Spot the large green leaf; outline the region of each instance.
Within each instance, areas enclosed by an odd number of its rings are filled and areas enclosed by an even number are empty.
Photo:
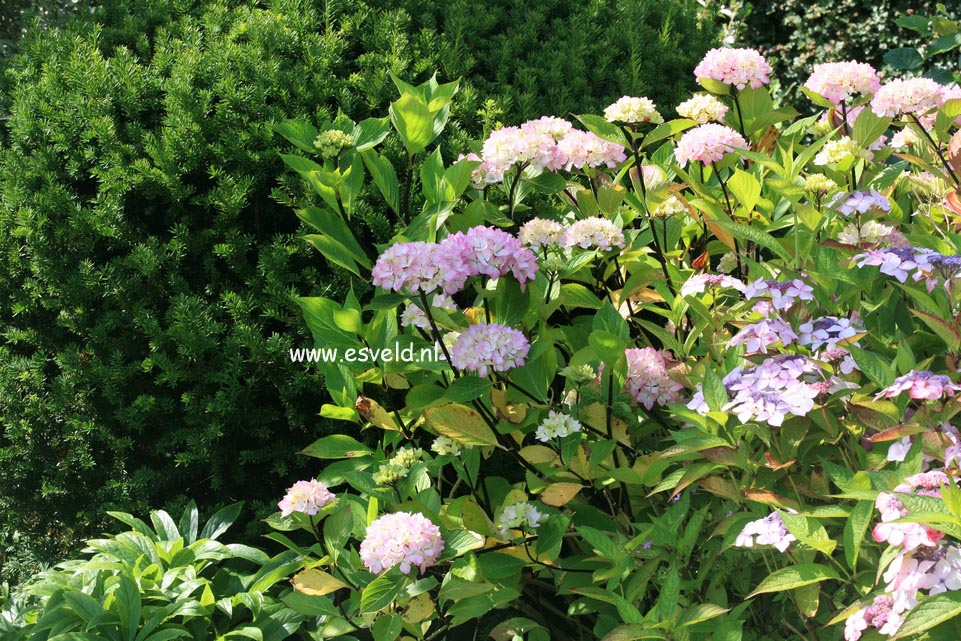
[[[391,104],[389,110],[391,120],[409,155],[415,155],[421,152],[433,141],[436,136],[434,129],[434,115],[422,99],[412,93],[404,93],[399,99]]]
[[[333,459],[354,458],[371,454],[371,450],[350,436],[342,434],[335,434],[316,440],[299,453],[322,459]]]
[[[942,623],[961,616],[961,591],[951,591],[922,599],[918,604],[907,613],[904,622],[898,630],[893,640],[909,638],[936,627]]]
[[[388,573],[375,579],[362,590],[361,597],[361,612],[366,613],[379,611],[391,604],[403,591],[405,580],[404,576]]]
[[[823,581],[840,578],[833,568],[819,564],[808,563],[783,568],[772,573],[760,583],[756,589],[749,594],[748,598],[764,593],[781,592]]]

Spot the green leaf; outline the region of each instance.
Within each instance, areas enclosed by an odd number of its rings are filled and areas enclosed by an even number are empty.
[[[602,305],[601,300],[585,286],[578,283],[566,283],[561,286],[560,293],[560,299],[562,304],[570,308],[578,308],[599,309]]]
[[[342,245],[349,253],[352,259],[369,270],[372,264],[357,240],[352,230],[340,215],[331,211],[313,207],[307,207],[296,211],[297,216],[323,234],[332,238]]]
[[[286,165],[297,172],[306,177],[312,174],[327,174],[326,169],[314,161],[302,156],[283,154],[279,154]]]
[[[898,17],[896,21],[896,24],[903,28],[917,32],[923,36],[927,36],[930,34],[929,21],[926,16],[916,15],[909,15],[905,14]]]
[[[402,593],[406,579],[401,575],[389,573],[375,579],[362,590],[361,597],[361,613],[378,612],[387,607]]]
[[[936,315],[911,308],[909,311],[925,323],[936,335],[942,339],[947,347],[949,352],[956,353],[961,349],[961,334],[956,327]]]
[[[729,397],[722,378],[715,373],[711,368],[706,369],[702,387],[704,398],[710,410],[719,412],[729,402]]]
[[[749,212],[753,210],[757,202],[761,192],[761,185],[755,177],[739,169],[735,169],[734,173],[727,182],[727,186],[745,209]]]
[[[361,152],[361,157],[376,186],[384,197],[389,207],[396,213],[400,208],[400,199],[399,184],[394,166],[385,157],[372,150]]]
[[[244,502],[236,502],[220,509],[208,519],[200,533],[199,539],[215,539],[227,530],[236,520],[239,516]]]
[[[658,126],[645,136],[642,142],[642,148],[653,143],[675,135],[698,125],[698,122],[690,119],[676,119],[664,123]]]
[[[846,562],[851,569],[855,570],[861,546],[870,525],[873,514],[873,504],[869,501],[859,501],[852,510],[850,516],[845,523],[843,535],[843,546]]]
[[[373,638],[379,641],[394,641],[400,634],[403,629],[403,620],[400,615],[392,614],[393,615],[380,616],[372,627],[371,631]]]
[[[601,641],[638,641],[650,639],[661,640],[667,639],[665,633],[653,628],[648,624],[624,624],[615,628],[603,637]]]
[[[352,458],[370,455],[372,451],[352,437],[342,434],[336,434],[318,439],[298,453],[322,459],[335,459]]]
[[[745,225],[727,220],[718,219],[712,222],[726,231],[739,238],[749,240],[764,248],[769,250],[787,262],[791,262],[791,258],[789,252],[774,238],[769,234],[756,227]]]
[[[723,608],[717,605],[709,603],[704,603],[687,608],[681,616],[678,622],[678,627],[685,627],[713,619],[719,617],[730,610],[730,608]]]
[[[799,542],[830,557],[837,545],[835,541],[831,540],[823,526],[815,519],[780,511],[779,513],[788,531],[797,538]]]
[[[389,108],[390,118],[409,155],[413,156],[423,151],[436,137],[434,130],[434,116],[424,101],[414,94],[404,93],[398,100],[392,103]]]
[[[294,300],[299,304],[303,312],[305,320],[314,337],[316,345],[326,348],[350,349],[360,347],[360,343],[356,332],[345,330],[342,326],[341,317],[344,311],[340,305],[329,299],[322,297],[299,297]]]
[[[120,633],[125,636],[128,641],[134,641],[141,622],[142,600],[139,587],[129,575],[123,574],[120,577],[119,585],[114,594],[117,611],[120,621]]]
[[[731,87],[723,82],[710,78],[705,77],[696,79],[700,85],[710,93],[718,95],[731,95]]]
[[[290,142],[303,151],[310,153],[317,153],[313,143],[318,135],[318,130],[311,124],[303,120],[287,120],[272,127],[274,131],[282,135]]]
[[[930,629],[944,622],[961,616],[961,591],[951,591],[924,598],[913,608],[907,614],[903,623],[892,640],[902,639],[912,637]]]
[[[542,556],[552,561],[558,557],[563,539],[571,520],[570,516],[559,514],[551,517],[545,522],[538,526],[538,537],[535,543],[538,558]]]
[[[885,63],[896,69],[912,71],[918,69],[923,65],[924,61],[923,57],[918,49],[913,47],[903,47],[890,50],[884,54],[883,59]]]
[[[877,116],[871,108],[864,108],[858,115],[852,130],[852,139],[858,142],[862,147],[867,148],[869,147],[882,136],[891,124],[891,118]]]
[[[928,58],[951,50],[956,48],[961,47],[961,31],[953,33],[940,37],[927,47],[926,54]]]
[[[390,132],[390,123],[388,118],[368,118],[357,124],[353,132],[354,138],[354,145],[359,152],[363,152],[371,149],[382,142]]]
[[[894,381],[894,374],[891,365],[881,357],[873,352],[856,347],[852,345],[847,345],[846,348],[851,354],[860,371],[866,375],[869,379],[880,387],[887,387]]]
[[[312,596],[324,596],[349,586],[346,583],[326,572],[317,568],[312,568],[300,572],[293,577],[291,581],[295,590],[302,593]]]
[[[487,393],[490,389],[492,385],[490,380],[481,378],[474,375],[464,375],[455,380],[450,386],[444,394],[444,397],[453,402],[458,403],[465,403],[480,397]]]
[[[185,540],[185,544],[189,546],[195,542],[197,538],[199,526],[199,513],[195,502],[191,499],[185,508],[178,525],[178,529],[183,535]]]
[[[317,249],[324,258],[337,265],[358,276],[362,276],[355,260],[350,251],[342,244],[331,237],[326,235],[316,234],[305,235],[304,239]]]
[[[840,578],[833,568],[818,564],[808,563],[788,567],[774,572],[762,581],[755,590],[750,593],[747,599],[762,593],[781,592],[822,581]]]
[[[627,146],[627,141],[621,129],[615,124],[608,121],[603,117],[595,114],[575,115],[575,117],[591,132],[603,139],[623,146]]]
[[[438,407],[430,408],[423,413],[426,423],[439,434],[445,436],[464,445],[489,446],[498,444],[496,436],[477,410],[463,405],[451,403]]]

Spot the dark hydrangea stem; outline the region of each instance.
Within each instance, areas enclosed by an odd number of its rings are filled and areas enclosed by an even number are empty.
[[[743,119],[741,108],[739,102],[739,91],[736,87],[732,87],[732,95],[741,135],[746,139],[748,138]]]
[[[846,136],[850,137],[851,134],[848,119],[846,103],[843,100],[840,104],[842,118],[843,128]],[[850,188],[853,193],[857,188],[856,163],[855,161],[850,170],[851,186]]]
[[[717,177],[719,183],[720,183],[727,207],[727,211],[732,220],[734,219],[734,212],[726,184],[715,164],[711,163],[712,168]],[[742,279],[743,275],[743,271],[737,238],[734,238],[734,244],[735,256],[737,263],[737,276]]]
[[[452,370],[454,378],[459,377],[459,370],[453,365],[451,357],[447,347],[441,335],[431,312],[430,304],[424,291],[419,292],[421,302],[426,316],[432,329],[432,334],[434,338],[440,345],[443,353]]]
[[[947,161],[944,156],[941,150],[940,145],[935,142],[930,134],[921,123],[916,114],[910,114],[915,123],[921,131],[937,155],[940,161],[954,182],[955,186],[961,186],[961,180]]]

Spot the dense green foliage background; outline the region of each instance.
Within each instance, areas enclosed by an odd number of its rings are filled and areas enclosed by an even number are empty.
[[[344,279],[299,238],[298,222],[289,205],[309,198],[276,156],[285,143],[270,126],[292,116],[320,120],[342,111],[356,119],[383,114],[396,93],[388,71],[419,82],[437,70],[439,79],[465,78],[452,115],[446,154],[461,150],[497,120],[512,124],[537,114],[595,111],[623,94],[647,94],[667,108],[683,99],[693,83],[688,70],[713,43],[713,27],[697,24],[694,2],[493,2],[480,13],[470,0],[385,2],[281,0],[240,4],[222,0],[110,0],[53,28],[34,23],[5,64],[0,159],[0,515],[6,551],[1,575],[14,578],[99,527],[105,509],[137,511],[194,499],[206,507],[241,498],[269,505],[296,477],[309,476],[311,466],[292,453],[331,428],[315,415],[323,401],[320,382],[305,366],[288,362],[288,348],[311,343],[290,294],[341,296]],[[385,241],[391,230],[377,210],[365,209],[371,238]]]

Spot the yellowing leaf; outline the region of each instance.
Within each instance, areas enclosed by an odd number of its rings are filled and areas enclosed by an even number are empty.
[[[540,495],[540,500],[545,504],[556,507],[561,507],[565,505],[579,493],[583,486],[577,483],[571,483],[561,482],[549,485]]]
[[[295,575],[292,580],[293,587],[300,592],[312,596],[324,596],[342,588],[348,587],[347,585],[335,577],[319,569],[309,569]]]
[[[434,613],[435,607],[429,593],[422,593],[412,599],[408,604],[407,608],[401,616],[407,624],[418,623],[425,620]]]
[[[425,411],[424,416],[427,424],[439,434],[447,437],[464,445],[481,446],[497,446],[498,442],[495,434],[476,410],[460,404],[449,404],[432,408]]]
[[[400,429],[393,417],[380,405],[374,400],[360,394],[357,399],[354,407],[364,420],[375,426],[385,430],[396,431]]]
[[[491,401],[499,419],[515,424],[520,424],[525,420],[528,406],[526,404],[507,401],[505,392],[497,389],[491,389]]]

